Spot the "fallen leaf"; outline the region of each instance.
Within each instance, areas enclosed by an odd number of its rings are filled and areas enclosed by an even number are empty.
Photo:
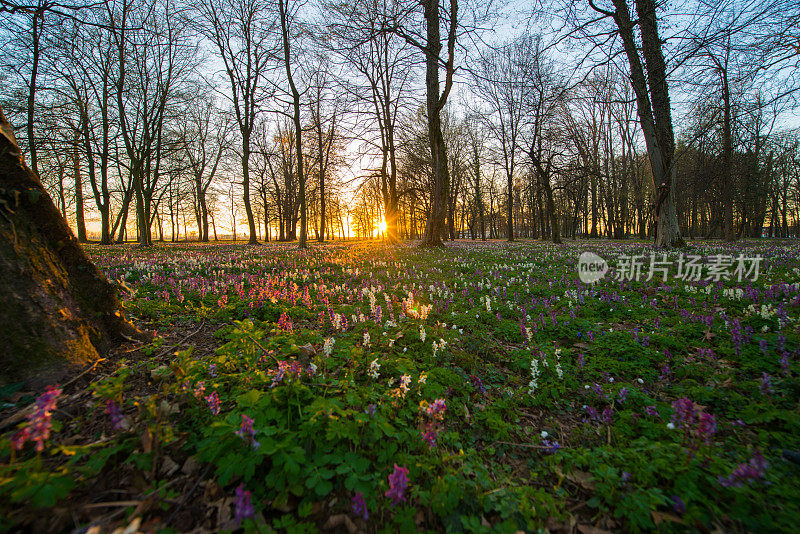
[[[578,531],[584,534],[610,534],[610,532],[606,530],[602,529],[589,525],[577,525]]]
[[[683,520],[679,517],[673,514],[651,510],[651,514],[654,522],[657,526],[663,522],[672,522],[681,524],[685,524]]]
[[[350,534],[353,534],[358,531],[356,526],[350,518],[345,514],[338,514],[328,518],[327,522],[323,525],[323,529],[327,530],[331,530],[340,527],[344,526]]]

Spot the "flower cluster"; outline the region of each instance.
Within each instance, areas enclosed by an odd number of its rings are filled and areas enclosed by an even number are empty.
[[[280,384],[287,375],[292,378],[300,378],[303,374],[304,370],[302,365],[296,360],[287,361],[283,360],[279,360],[277,369],[268,369],[267,374],[272,377],[272,382],[269,387],[273,388]],[[315,372],[316,367],[312,363],[306,371],[309,376],[312,376]]]
[[[241,428],[234,433],[247,442],[256,450],[260,447],[260,443],[255,440],[255,435],[257,432],[253,427],[254,420],[246,415],[242,414]]]
[[[370,364],[368,371],[368,375],[373,379],[377,379],[379,376],[379,372],[381,365],[375,358]]]
[[[538,387],[538,379],[541,373],[539,366],[539,362],[538,357],[534,357],[531,361],[531,367],[530,365],[531,373],[531,380],[528,386],[529,386],[528,393],[531,395],[533,395]]]
[[[325,357],[329,357],[332,353],[333,348],[335,343],[335,339],[332,337],[330,337],[325,339],[323,347],[323,353]]]
[[[289,333],[293,333],[293,324],[291,320],[285,311],[281,315],[277,324],[279,330]]]
[[[209,395],[205,397],[208,407],[212,414],[217,415],[220,413],[221,402],[218,395],[216,390]]]
[[[204,397],[205,387],[205,381],[201,381],[196,384],[193,395],[199,400]]]
[[[48,386],[45,392],[36,399],[34,411],[27,418],[29,423],[23,428],[15,433],[11,440],[12,447],[16,450],[22,450],[26,442],[30,440],[34,442],[36,451],[40,452],[43,450],[45,442],[49,437],[52,426],[52,413],[56,410],[57,398],[61,395],[62,390],[55,386]]]
[[[354,496],[351,501],[352,509],[353,513],[358,516],[362,517],[365,521],[368,520],[368,512],[366,503],[363,495],[359,490]]]
[[[106,407],[104,411],[109,417],[111,421],[112,427],[116,430],[122,428],[122,422],[123,418],[120,407],[113,400],[109,399],[106,402]]]
[[[390,390],[390,394],[395,400],[404,399],[410,388],[411,380],[411,376],[406,374],[401,376],[400,383],[398,387]],[[393,383],[394,379],[391,379],[389,384]]]
[[[711,443],[711,436],[716,433],[717,428],[715,416],[712,414],[698,411],[695,403],[688,398],[684,397],[673,402],[674,414],[667,428],[678,428],[683,430],[684,436],[684,441],[689,441],[690,448],[697,449],[701,441],[707,445]]]
[[[419,408],[421,413],[429,419],[424,422],[424,426],[421,431],[422,439],[428,443],[430,450],[435,447],[438,436],[442,428],[442,423],[446,409],[446,403],[444,398],[440,398],[429,404],[427,401],[421,401]]]
[[[234,517],[237,522],[241,522],[245,519],[254,517],[254,509],[251,503],[251,492],[244,489],[244,485],[241,484],[235,489],[236,497],[234,504]]]
[[[718,480],[721,485],[725,487],[741,487],[745,484],[753,480],[762,479],[766,476],[766,472],[768,464],[763,456],[760,452],[755,452],[749,462],[739,464],[728,477],[724,477],[720,476]]]
[[[447,346],[447,342],[443,339],[441,339],[437,342],[435,339],[432,344],[433,353],[433,357],[436,358],[438,351],[442,350]]]
[[[389,483],[389,489],[385,492],[385,496],[392,499],[392,506],[395,506],[401,502],[405,502],[405,491],[407,488],[409,481],[408,477],[409,471],[405,466],[401,467],[395,463],[393,473],[389,475],[388,479]]]

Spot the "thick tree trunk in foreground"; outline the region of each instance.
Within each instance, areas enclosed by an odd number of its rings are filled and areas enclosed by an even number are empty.
[[[98,358],[98,351],[103,350],[113,338],[123,334],[141,337],[141,333],[124,320],[113,286],[90,260],[37,177],[25,164],[11,127],[0,109],[0,385],[15,380],[37,378],[52,379],[71,365],[82,364]]]

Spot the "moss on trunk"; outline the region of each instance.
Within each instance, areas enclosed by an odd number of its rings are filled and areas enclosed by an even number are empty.
[[[119,334],[135,335],[139,334],[122,316],[114,287],[90,260],[37,177],[25,164],[11,128],[0,109],[0,384],[13,380],[50,379],[73,365],[84,364],[94,359]]]

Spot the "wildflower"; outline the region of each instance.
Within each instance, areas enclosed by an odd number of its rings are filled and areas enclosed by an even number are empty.
[[[470,375],[470,380],[472,381],[473,387],[475,387],[477,391],[481,393],[485,393],[486,389],[483,384],[481,379],[476,375],[472,374],[474,375]]]
[[[251,503],[251,492],[244,489],[244,485],[242,483],[235,489],[236,497],[234,504],[235,508],[234,517],[237,522],[241,522],[245,519],[254,517],[254,509]]]
[[[540,434],[542,438],[546,438],[550,435],[549,434],[548,432],[543,430]]]
[[[790,365],[788,357],[788,353],[783,352],[782,357],[780,361],[781,369],[781,374],[785,377],[789,375],[790,369]]]
[[[378,363],[377,358],[371,362],[369,367],[368,374],[372,379],[377,379],[379,376],[379,372],[381,365]]]
[[[686,508],[685,504],[680,497],[676,495],[671,498],[673,505],[673,510],[678,514],[682,515],[686,512]]]
[[[374,404],[369,404],[365,409],[365,413],[373,417],[376,412],[376,405]]]
[[[369,332],[365,332],[363,336],[363,345],[368,348],[372,347],[371,346],[371,340]]]
[[[325,357],[329,357],[331,354],[335,343],[335,339],[332,337],[330,337],[325,339],[323,347],[323,353]]]
[[[671,422],[666,425],[666,427],[670,430],[674,430],[676,428],[674,424]]]
[[[746,483],[756,479],[761,479],[765,477],[768,464],[760,452],[755,452],[748,463],[742,463],[737,466],[729,477],[725,478],[720,476],[718,480],[721,485],[725,487],[741,487]]]
[[[708,444],[710,441],[711,435],[716,432],[717,428],[714,414],[701,413],[699,417],[699,422],[697,430],[700,437]]]
[[[624,403],[629,393],[628,389],[624,386],[619,392],[619,399],[621,403]]]
[[[217,377],[217,375],[216,364],[210,364],[209,367],[209,376],[213,378]]]
[[[533,395],[538,387],[538,378],[540,374],[539,363],[538,358],[534,357],[531,361],[531,375],[532,379],[529,383],[529,389],[528,391],[529,395]]]
[[[428,443],[430,449],[436,446],[436,439],[438,435],[438,431],[434,424],[430,423],[426,423],[426,428],[424,432],[422,432],[422,439]]]
[[[351,502],[352,508],[353,513],[358,516],[361,516],[365,521],[368,520],[368,512],[364,497],[361,492],[356,492]]]
[[[444,398],[438,398],[433,403],[426,407],[425,411],[428,416],[433,418],[437,420],[442,420],[444,416],[444,412],[446,411],[446,402]]]
[[[293,333],[293,324],[291,320],[288,316],[286,312],[283,312],[280,317],[278,323],[278,329],[285,332],[289,333]]]
[[[410,383],[411,383],[411,376],[404,373],[401,377],[399,388],[403,390],[405,394],[406,393],[408,392]]]
[[[405,502],[406,500],[404,494],[409,482],[408,475],[409,471],[405,466],[399,467],[395,462],[394,467],[394,472],[388,476],[389,485],[389,489],[385,492],[385,496],[392,499],[392,506],[396,506],[400,501]]]
[[[105,412],[109,417],[111,421],[112,426],[116,431],[122,427],[122,420],[123,418],[120,407],[113,401],[109,398],[106,402]]]
[[[205,382],[203,381],[199,381],[201,382],[198,382],[194,390],[194,395],[198,400],[203,397],[205,389]]]
[[[221,404],[216,390],[209,395],[205,397],[205,399],[212,414],[218,415],[220,411],[220,406]]]
[[[30,440],[36,443],[35,448],[37,452],[41,452],[44,447],[44,443],[49,437],[52,426],[52,414],[56,408],[58,396],[63,392],[60,388],[52,386],[48,386],[45,392],[36,399],[34,411],[27,417],[28,421],[28,425],[16,433],[11,439],[12,447],[16,450],[21,450],[24,446],[25,442]]]
[[[425,384],[427,379],[427,374],[423,372],[424,373],[421,373],[418,379],[418,384]]]
[[[257,450],[260,446],[260,443],[256,441],[254,437],[257,432],[253,427],[254,420],[246,415],[242,413],[242,421],[240,429],[234,433],[245,441],[249,441],[252,447]]]
[[[602,415],[602,421],[607,424],[611,424],[613,420],[613,416],[614,412],[612,406],[608,406],[603,410]]]
[[[551,454],[555,454],[557,451],[561,447],[558,441],[550,441],[545,439],[543,440],[542,441],[542,445],[548,448],[545,450]]]
[[[420,338],[423,343],[425,342],[427,335],[424,326],[421,325],[420,328]]]
[[[687,427],[692,426],[697,416],[697,413],[695,409],[694,404],[690,399],[683,397],[683,398],[676,400],[672,405],[675,410],[672,420],[676,427]]]
[[[656,406],[652,405],[645,407],[645,411],[648,416],[658,416],[658,412],[657,411]]]
[[[764,372],[762,375],[761,382],[759,388],[762,395],[767,396],[774,394],[774,390],[771,381],[771,377],[768,373]]]

